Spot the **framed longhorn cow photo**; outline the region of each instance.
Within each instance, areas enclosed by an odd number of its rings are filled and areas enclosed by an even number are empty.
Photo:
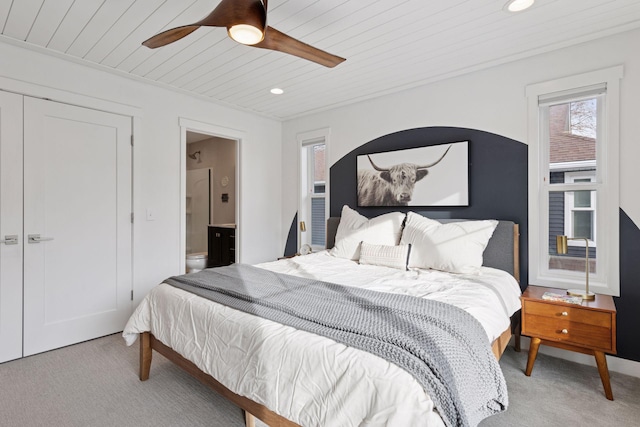
[[[363,155],[357,156],[357,191],[358,207],[399,206],[469,206],[469,141],[462,141],[431,146]]]

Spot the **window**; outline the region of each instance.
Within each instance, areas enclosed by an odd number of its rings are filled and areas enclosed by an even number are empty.
[[[328,188],[327,148],[326,144],[327,136],[326,131],[319,131],[306,133],[298,136],[300,147],[300,192],[298,216],[299,225],[298,229],[300,246],[307,244],[311,246],[314,251],[324,249],[326,238],[326,223],[329,207],[327,202]]]
[[[622,76],[622,66],[530,86],[526,90],[529,101],[529,135],[530,147],[529,176],[530,257],[529,270],[531,283],[563,288],[584,288],[586,264],[589,264],[591,291],[619,296],[619,262],[618,129],[619,81]],[[577,240],[570,240],[567,255],[557,254],[555,235],[564,235]]]

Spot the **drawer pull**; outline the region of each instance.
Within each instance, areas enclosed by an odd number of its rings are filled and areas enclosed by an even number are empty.
[[[568,334],[568,330],[566,329],[562,329],[561,333],[564,334]]]
[[[563,316],[568,316],[568,312],[565,311],[560,314]]]

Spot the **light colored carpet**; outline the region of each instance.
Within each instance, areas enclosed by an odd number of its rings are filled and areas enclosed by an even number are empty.
[[[119,334],[102,338],[0,365],[0,425],[9,427],[52,426],[100,426],[139,427],[186,426],[239,427],[244,425],[242,412],[155,352],[149,381],[138,381],[138,346],[126,347]],[[510,347],[500,361],[508,383],[510,406],[508,412],[485,419],[480,427],[595,426],[640,426],[640,379],[611,372],[614,402],[606,401],[596,369],[540,354],[531,377],[526,377],[523,372],[526,362],[526,352],[516,353]]]
[[[22,359],[0,364],[0,425],[9,427],[54,426],[66,427],[107,426],[131,427],[196,426],[244,426],[244,417],[242,411],[194,379],[160,355],[154,352],[150,379],[142,383],[138,378],[138,342],[127,348],[121,336],[117,334]]]
[[[579,427],[640,426],[640,378],[610,372],[614,401],[606,400],[597,368],[560,359],[539,353],[530,378],[524,375],[528,352],[517,353],[509,346],[500,361],[507,383],[510,403],[508,411],[485,419],[479,426],[484,427],[533,427],[554,426]]]

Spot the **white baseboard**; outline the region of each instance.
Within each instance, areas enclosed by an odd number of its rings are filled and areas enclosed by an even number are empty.
[[[570,361],[596,367],[595,358],[592,356],[547,346],[543,344],[539,347],[539,352],[548,355]],[[620,373],[640,378],[640,362],[633,361],[606,354],[607,363],[609,370]],[[521,342],[522,351],[524,352],[528,351],[530,339],[522,335]]]

